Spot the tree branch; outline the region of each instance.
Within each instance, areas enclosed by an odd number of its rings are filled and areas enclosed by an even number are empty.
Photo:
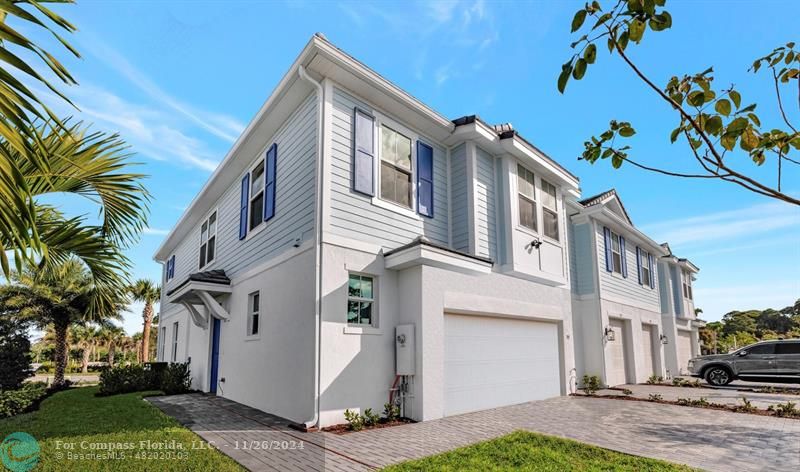
[[[781,97],[779,86],[778,77],[773,67],[772,71],[774,82],[778,106],[784,121],[794,133],[798,132],[796,128],[791,124],[784,110]]]

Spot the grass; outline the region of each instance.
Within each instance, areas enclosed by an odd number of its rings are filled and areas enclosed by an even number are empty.
[[[60,392],[43,401],[39,410],[0,421],[0,440],[13,432],[26,432],[38,440],[41,449],[40,463],[36,471],[54,471],[71,470],[94,471],[106,470],[123,471],[195,471],[199,470],[234,471],[242,470],[233,460],[214,449],[210,449],[199,437],[145,401],[142,397],[158,392],[143,392],[104,397],[95,397],[98,387],[83,387]],[[107,458],[109,446],[115,447],[116,457]],[[167,445],[175,448],[153,449],[154,445]]]
[[[658,460],[629,455],[570,440],[528,432],[519,431],[496,439],[475,444],[438,455],[403,463],[383,469],[389,472],[438,470],[436,471],[531,471],[544,472],[579,471],[646,471],[650,472],[673,471],[693,471],[689,467]]]

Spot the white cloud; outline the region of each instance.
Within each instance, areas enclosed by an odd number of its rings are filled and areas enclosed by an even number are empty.
[[[147,235],[157,235],[161,236],[169,234],[169,230],[156,228],[147,227],[142,230],[142,234]]]
[[[439,86],[443,85],[451,76],[451,64],[447,64],[442,66],[441,66],[435,71],[434,76],[436,84]]]
[[[454,16],[454,11],[459,4],[459,0],[435,0],[433,1],[429,1],[425,3],[429,17],[435,21],[441,23],[449,22]]]

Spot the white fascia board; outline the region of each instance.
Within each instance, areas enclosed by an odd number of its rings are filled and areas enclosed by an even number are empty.
[[[490,262],[480,261],[467,256],[453,253],[442,249],[421,244],[419,244],[391,254],[384,258],[386,269],[400,270],[415,266],[422,265],[430,266],[463,273],[474,274],[487,274],[491,272],[492,265]]]
[[[665,256],[669,253],[660,244],[653,240],[635,227],[631,225],[624,219],[601,204],[595,205],[584,210],[584,214],[593,217],[601,222],[621,229],[616,231],[623,231],[632,236],[634,241],[644,246],[647,246],[654,253],[659,256]]]
[[[166,296],[169,303],[178,303],[191,296],[193,291],[204,291],[217,294],[221,294],[232,293],[232,288],[230,285],[226,285],[202,282],[190,281],[178,290],[170,295]]]
[[[548,159],[536,152],[517,137],[516,137],[500,140],[501,145],[505,151],[525,161],[531,162],[540,169],[544,170],[550,179],[556,179],[564,188],[579,191],[579,181],[574,177],[555,165]]]

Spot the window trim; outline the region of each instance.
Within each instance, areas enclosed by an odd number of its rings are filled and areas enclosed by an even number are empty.
[[[245,339],[248,340],[260,339],[262,323],[261,311],[262,301],[260,290],[250,292],[247,296],[247,309],[246,332]],[[253,309],[252,299],[256,294],[259,298],[259,306],[257,311]],[[254,316],[258,316],[258,329],[254,334],[252,331],[253,322],[252,321]]]
[[[158,348],[161,362],[165,361],[166,355],[165,350],[165,346],[167,327],[163,325],[160,330],[159,343]]]
[[[404,216],[418,220],[422,218],[416,211],[417,205],[417,154],[416,143],[421,141],[433,147],[428,140],[422,139],[418,133],[413,131],[409,128],[373,109],[371,114],[374,118],[373,125],[373,141],[375,145],[375,156],[373,166],[373,180],[375,184],[375,195],[371,197],[371,204],[398,213]],[[383,161],[382,150],[381,129],[384,125],[394,131],[410,139],[411,145],[410,204],[409,207],[381,197],[381,165]]]
[[[213,237],[214,239],[214,257],[210,260],[207,259],[207,250],[208,246],[206,246],[205,261],[201,266],[199,259],[198,261],[198,269],[203,269],[208,267],[217,261],[218,247],[218,231],[220,219],[219,216],[218,208],[214,208],[213,210],[207,213],[205,217],[200,223],[200,232],[199,236],[200,240],[199,249],[199,255],[203,256],[202,248],[204,243],[202,237],[202,228],[203,224],[207,224],[211,218],[211,216],[215,216],[215,224]],[[205,244],[207,245],[208,242],[212,237],[209,231]]]
[[[177,360],[178,338],[179,322],[175,321],[173,324],[173,329],[172,352],[172,358],[171,362],[176,362]]]
[[[529,168],[518,162],[516,162],[517,165],[515,171],[516,178],[515,181],[517,197],[517,202],[516,222],[518,228],[524,231],[531,232],[538,236],[540,234],[539,229],[539,211],[537,210],[539,203],[536,195],[537,191],[537,187],[536,183],[537,179],[536,174]],[[522,224],[521,211],[519,203],[519,198],[523,198],[533,204],[534,213],[533,218],[535,228],[531,228]],[[532,198],[522,193],[519,184],[520,177],[519,173],[520,167],[531,174],[532,178],[533,194]]]
[[[247,204],[248,202],[248,219],[247,223],[248,233],[248,237],[254,232],[263,227],[264,222],[264,207],[266,203],[265,186],[267,170],[266,155],[266,151],[263,151],[264,157],[261,157],[255,160],[248,169],[249,178],[248,195]],[[262,195],[262,204],[260,214],[261,221],[254,226],[251,226],[251,222],[254,214],[252,206],[254,200],[260,192]],[[260,189],[254,195],[253,188],[255,183],[254,172],[259,165],[263,165],[262,176],[262,184]]]
[[[683,293],[684,299],[688,300],[693,301],[692,285],[692,281],[690,272],[682,269],[682,277]]]
[[[651,253],[640,247],[639,252],[639,265],[641,272],[641,281],[640,285],[649,289],[654,285],[653,274],[653,269],[650,265],[650,259]],[[645,280],[644,273],[645,270],[647,270],[647,280]]]
[[[622,276],[623,259],[626,255],[622,251],[622,236],[609,228],[609,238],[611,245],[610,249],[611,251],[611,274],[616,273]],[[619,255],[619,270],[615,267],[614,254]],[[614,247],[615,236],[618,248],[615,252]]]
[[[167,282],[171,281],[174,277],[175,268],[174,267],[174,260],[175,254],[171,254],[167,259],[167,263],[165,269],[166,269],[165,280]]]
[[[347,276],[345,312],[345,333],[364,334],[377,334],[380,326],[379,321],[378,305],[379,289],[379,278],[377,275],[355,271],[348,271]],[[348,306],[351,301],[368,302],[372,303],[371,324],[355,324],[351,323],[347,320]],[[349,293],[349,281],[352,276],[366,277],[372,279],[372,298],[356,297],[351,297]]]
[[[560,222],[558,208],[559,192],[559,188],[546,179],[539,177],[540,185],[540,196],[542,211],[542,235],[547,238],[560,244],[561,242],[560,238],[561,232]],[[546,228],[544,218],[546,210],[555,215],[556,219],[556,228],[557,234],[555,238],[546,234]],[[555,200],[555,208],[551,208],[545,205],[544,200],[544,193],[550,194],[544,191],[544,183],[550,186],[555,190],[555,194],[553,197]]]

